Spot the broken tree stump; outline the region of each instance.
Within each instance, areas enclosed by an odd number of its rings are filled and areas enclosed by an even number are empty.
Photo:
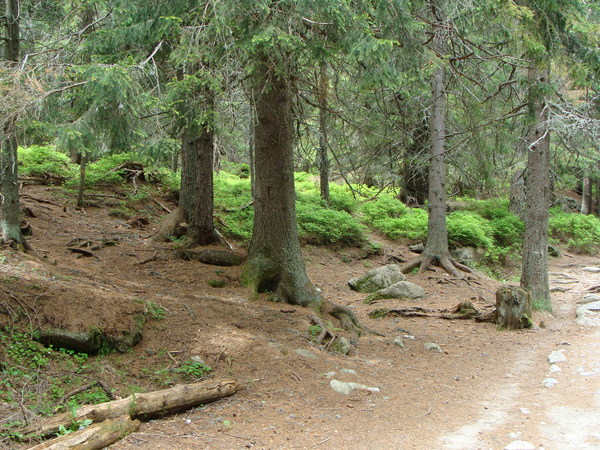
[[[500,328],[504,328],[509,330],[516,329],[530,328],[533,324],[532,319],[532,302],[530,292],[518,286],[510,285],[504,285],[499,288],[496,293],[496,300],[497,324]]]
[[[127,414],[117,418],[104,421],[74,432],[64,435],[58,437],[30,448],[29,450],[35,450],[50,449],[54,450],[63,449],[94,450],[102,449],[116,442],[128,434],[135,431],[139,428],[140,421],[131,419]]]
[[[178,385],[168,389],[133,395],[123,399],[100,404],[83,406],[74,413],[69,412],[58,415],[26,427],[21,432],[25,439],[30,439],[34,437],[47,436],[58,433],[60,425],[67,427],[78,421],[89,419],[95,423],[129,414],[132,419],[144,419],[184,410],[233,395],[241,388],[235,380],[227,379],[224,380],[209,380],[199,383]]]

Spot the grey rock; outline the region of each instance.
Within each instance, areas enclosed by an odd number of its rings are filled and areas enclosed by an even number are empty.
[[[585,267],[581,270],[586,271],[592,273],[600,273],[600,267],[596,266],[588,266],[590,267]]]
[[[411,252],[417,253],[419,254],[423,252],[425,247],[426,246],[422,243],[418,243],[420,244],[411,245],[408,247]]]
[[[561,368],[557,365],[555,364],[551,364],[550,367],[549,371],[550,373],[561,372]]]
[[[346,368],[342,368],[340,371],[340,373],[345,374],[355,375],[358,373],[355,370]]]
[[[555,386],[558,382],[559,381],[553,378],[549,377],[545,379],[544,379],[542,383],[545,385],[543,386],[550,388]]]
[[[312,359],[317,359],[317,356],[316,356],[311,352],[309,350],[303,349],[296,349],[295,351],[298,355]]]
[[[348,283],[351,289],[363,293],[371,293],[388,287],[398,282],[407,279],[396,264],[391,264],[374,269],[367,272],[363,276],[351,279]]]
[[[349,395],[355,390],[363,390],[375,393],[380,391],[380,389],[376,387],[371,387],[357,383],[349,382],[344,382],[334,379],[330,381],[330,387],[336,392],[343,395]]]
[[[381,299],[395,299],[408,298],[412,299],[421,298],[427,296],[423,288],[413,283],[406,281],[400,281],[384,289],[381,289],[369,295],[364,301],[364,302],[368,304]]]
[[[393,344],[400,347],[401,348],[406,348],[406,345],[403,338],[399,336],[394,339]]]
[[[469,246],[465,247],[456,248],[451,251],[451,256],[460,263],[468,265],[480,262],[485,256],[486,251],[483,249]]]
[[[443,349],[437,343],[433,342],[425,342],[424,345],[425,348],[430,351],[439,353],[443,353]]]
[[[336,374],[336,372],[334,371],[330,371],[325,373],[322,375],[326,378],[333,378]]]
[[[556,351],[553,351],[548,355],[547,360],[549,364],[555,364],[557,363],[566,361],[566,358],[563,353],[559,350],[554,350]]]
[[[534,445],[526,441],[518,440],[512,442],[506,446],[505,446],[503,450],[534,450],[538,448]]]
[[[568,212],[578,212],[580,208],[580,203],[576,200],[572,198],[564,196],[559,196],[561,197],[557,197],[552,206],[560,206],[563,211]]]
[[[336,351],[344,355],[346,355],[351,351],[352,347],[351,343],[350,342],[347,338],[343,337],[338,337],[334,344],[334,346]]]
[[[197,355],[195,355],[191,357],[191,360],[198,363],[205,365],[207,365],[206,364],[203,359],[199,356]]]

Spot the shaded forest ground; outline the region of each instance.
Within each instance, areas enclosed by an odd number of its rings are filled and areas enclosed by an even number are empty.
[[[2,294],[22,299],[29,320],[65,325],[81,331],[112,326],[117,333],[137,311],[148,311],[143,340],[132,351],[89,358],[88,376],[101,380],[122,396],[136,391],[157,389],[178,381],[175,369],[195,356],[212,368],[212,375],[234,377],[244,385],[243,391],[228,399],[180,414],[144,424],[140,430],[124,439],[114,448],[455,448],[502,447],[519,437],[547,448],[566,448],[556,442],[562,435],[542,434],[531,421],[521,420],[520,408],[529,408],[542,423],[545,408],[537,408],[552,391],[541,384],[548,371],[547,353],[561,347],[560,342],[585,340],[593,331],[574,325],[573,303],[593,282],[589,275],[578,273],[584,284],[553,295],[557,314],[535,313],[535,329],[501,333],[492,324],[438,318],[439,312],[452,309],[459,301],[470,300],[481,307],[493,304],[498,283],[483,276],[469,280],[455,279],[440,271],[407,277],[424,288],[428,298],[416,300],[383,300],[368,306],[362,302],[365,296],[349,290],[346,281],[372,268],[412,256],[406,247],[381,239],[383,252],[368,256],[361,249],[304,246],[309,276],[326,298],[351,307],[365,324],[386,336],[361,336],[349,357],[327,352],[310,343],[310,310],[270,302],[263,296],[254,297],[239,284],[239,268],[210,266],[194,261],[183,261],[174,256],[178,245],[149,243],[152,226],[140,229],[111,214],[111,197],[99,197],[84,211],[62,206],[74,203],[56,188],[33,185],[25,187],[23,201],[37,216],[29,219],[35,234],[28,239],[42,259],[2,250]],[[371,320],[369,313],[381,307],[396,309],[422,307],[433,317],[386,317]],[[581,266],[597,264],[596,258],[563,256],[552,261],[554,271],[575,273]],[[347,397],[336,393],[329,386],[331,379],[355,382],[380,389],[375,393],[359,390]],[[88,258],[67,249],[74,239],[115,243],[95,250]],[[18,416],[20,405],[2,404],[2,418]],[[439,343],[444,353],[434,353],[423,346],[427,342]],[[392,343],[398,336],[405,336],[406,349]],[[590,397],[594,391],[582,390],[579,398]],[[298,354],[298,349],[309,350],[314,356]],[[527,392],[540,396],[519,398]],[[594,441],[581,440],[592,448]],[[157,218],[162,209],[155,204]],[[508,418],[520,418],[513,425]],[[577,402],[577,394],[568,401]]]

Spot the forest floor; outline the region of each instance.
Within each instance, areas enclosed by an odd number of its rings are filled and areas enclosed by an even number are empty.
[[[13,280],[11,295],[32,300],[31,311],[39,320],[82,330],[118,325],[132,314],[132,304],[157,304],[164,312],[146,324],[142,341],[130,352],[96,357],[95,374],[122,396],[134,389],[154,390],[168,384],[167,369],[196,355],[212,368],[212,377],[235,377],[244,388],[234,396],[186,412],[144,423],[139,430],[112,446],[116,449],[295,448],[501,449],[518,439],[546,449],[600,448],[600,366],[599,329],[575,324],[575,304],[587,290],[600,284],[600,274],[585,271],[584,267],[600,265],[600,258],[569,255],[551,259],[552,285],[560,289],[552,294],[555,313],[535,312],[533,330],[499,331],[492,323],[443,319],[436,314],[468,299],[480,306],[492,305],[499,283],[484,276],[456,279],[439,270],[407,277],[424,288],[428,297],[417,300],[382,300],[369,306],[362,303],[365,295],[349,290],[347,280],[399,257],[415,257],[405,246],[382,239],[383,253],[369,256],[359,249],[304,246],[309,276],[326,298],[351,308],[366,325],[385,335],[362,335],[349,356],[328,352],[311,343],[309,333],[311,310],[269,302],[265,296],[254,296],[239,284],[239,268],[213,266],[175,258],[176,244],[149,242],[152,225],[140,230],[110,215],[112,197],[94,197],[95,206],[81,211],[70,206],[74,200],[55,187],[25,186],[23,201],[37,216],[30,219],[34,234],[28,239],[38,256],[22,255],[3,249],[0,277]],[[389,317],[370,319],[368,313],[378,308],[409,308],[418,306],[434,312],[434,317]],[[107,240],[115,244],[94,251],[94,256],[84,257],[67,249],[75,238],[97,242]],[[358,389],[348,396],[335,393],[329,384],[334,379],[379,388],[378,393]],[[548,353],[562,349],[567,361],[558,364],[562,370],[549,375]],[[425,342],[435,342],[444,350],[441,354],[426,349]],[[223,279],[225,287],[211,287],[208,280]],[[558,381],[553,387],[545,387],[544,380],[550,376]],[[404,337],[405,349],[392,343],[398,336]]]

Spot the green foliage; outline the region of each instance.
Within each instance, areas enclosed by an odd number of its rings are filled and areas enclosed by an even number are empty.
[[[71,179],[75,178],[78,173],[77,167],[71,163],[68,157],[64,154],[57,151],[54,146],[42,146],[34,145],[29,147],[19,147],[18,151],[19,171],[21,175],[30,176],[39,176],[50,175],[58,178]]]
[[[361,211],[368,223],[375,224],[376,222],[385,218],[398,218],[407,213],[409,209],[406,205],[390,194],[383,194],[372,201],[366,202],[361,206]]]
[[[177,373],[185,380],[192,381],[196,381],[205,378],[213,370],[200,361],[190,360],[186,362],[181,364],[173,370]]]
[[[596,252],[600,249],[600,219],[592,215],[583,215],[576,213],[568,213],[552,208],[549,223],[549,236],[567,245],[567,248],[571,251],[584,254],[592,254]]]
[[[124,173],[122,170],[116,170],[123,164],[129,162],[140,162],[140,157],[133,153],[122,153],[120,154],[108,155],[101,158],[97,161],[89,164],[86,169],[86,186],[95,186],[103,184],[119,184],[125,182]]]
[[[349,245],[359,244],[365,241],[364,233],[365,228],[353,217],[349,213],[311,204],[303,203],[297,203],[297,216],[300,236],[310,242],[317,244],[329,244],[340,242]]]
[[[450,213],[447,217],[448,239],[450,245],[455,247],[468,246],[483,248],[492,248],[494,244],[492,237],[493,231],[488,221],[475,213],[466,211],[457,211]]]
[[[214,176],[215,185],[214,189],[215,209],[224,225],[222,231],[228,235],[248,242],[252,234],[252,224],[254,213],[253,207],[243,207],[251,203],[251,192],[250,181],[247,177],[243,178],[227,172],[222,171]]]
[[[322,331],[322,330],[321,326],[317,325],[312,325],[308,327],[308,331],[309,339],[311,342],[315,342]]]

